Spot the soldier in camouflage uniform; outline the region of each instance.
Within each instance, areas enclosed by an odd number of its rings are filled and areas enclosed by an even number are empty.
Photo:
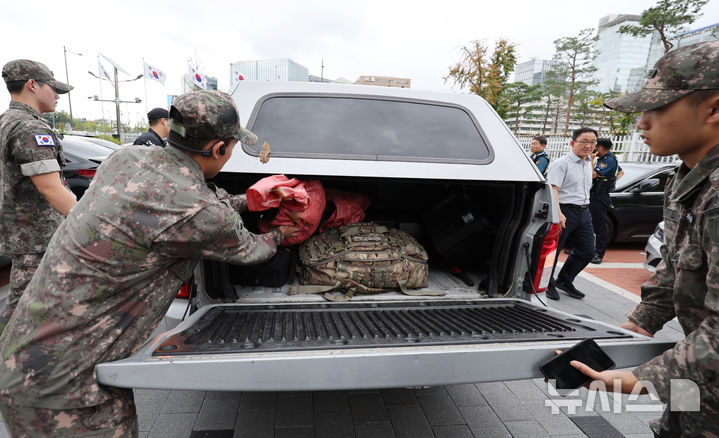
[[[2,76],[11,95],[11,102],[7,111],[0,116],[0,251],[10,255],[12,259],[9,291],[5,307],[0,315],[0,333],[10,317],[20,297],[33,275],[54,232],[75,202],[75,197],[66,186],[61,170],[66,165],[60,143],[41,114],[54,111],[59,94],[70,92],[72,87],[56,80],[48,68],[39,62],[27,60],[15,60],[5,64],[2,70]]]
[[[200,257],[236,264],[260,263],[272,257],[284,236],[298,233],[297,227],[280,227],[258,236],[244,228],[240,213],[247,208],[245,195],[232,196],[204,180],[217,174],[229,158],[239,138],[248,145],[257,143],[254,134],[240,127],[238,113],[229,95],[215,91],[195,91],[179,97],[171,109],[170,148],[128,146],[112,154],[100,165],[92,184],[54,236],[37,271],[0,338],[0,410],[13,436],[134,436],[138,434],[132,390],[100,386],[94,375],[95,364],[122,359],[136,351],[158,325],[181,285],[187,282]]]
[[[623,393],[629,392],[638,381],[651,382],[663,402],[668,403],[681,394],[670,394],[672,379],[692,380],[700,390],[700,411],[681,411],[681,406],[668,406],[661,420],[651,424],[654,434],[661,437],[690,436],[719,437],[719,41],[687,45],[666,54],[649,73],[647,82],[641,90],[607,102],[609,108],[629,113],[643,111],[637,126],[653,154],[664,156],[678,154],[682,161],[672,181],[666,185],[664,206],[665,242],[661,249],[662,260],[655,272],[642,287],[642,300],[621,327],[651,336],[676,315],[686,335],[676,346],[632,371],[606,371],[599,373],[578,362],[573,363],[579,370],[613,388],[613,379],[620,379]]]

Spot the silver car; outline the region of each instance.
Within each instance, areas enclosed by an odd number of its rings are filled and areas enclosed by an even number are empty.
[[[643,264],[645,268],[653,273],[661,260],[661,247],[664,242],[664,221],[661,221],[657,226],[653,234],[648,239],[646,246],[645,245],[646,258]]]

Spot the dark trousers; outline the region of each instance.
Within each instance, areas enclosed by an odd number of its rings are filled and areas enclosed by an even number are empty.
[[[609,239],[607,221],[608,220],[607,213],[610,206],[610,197],[609,193],[590,193],[590,210],[594,232],[596,236],[595,253],[602,257],[603,257],[606,251]]]
[[[560,204],[561,211],[566,216],[566,226],[562,231],[558,242],[557,255],[555,259],[550,280],[549,287],[554,287],[555,281],[554,273],[556,268],[558,257],[568,238],[572,239],[573,251],[569,256],[556,278],[568,284],[572,284],[575,278],[588,264],[594,254],[594,232],[592,224],[592,218],[588,208],[582,209],[580,207],[569,204]]]

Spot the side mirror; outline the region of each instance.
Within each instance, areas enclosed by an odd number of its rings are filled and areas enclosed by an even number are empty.
[[[642,181],[636,186],[633,187],[630,191],[633,193],[640,193],[649,191],[653,188],[658,186],[660,182],[658,178],[652,178]]]

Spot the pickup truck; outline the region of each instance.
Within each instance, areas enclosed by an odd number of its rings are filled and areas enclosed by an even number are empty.
[[[417,237],[429,250],[429,289],[447,292],[444,296],[409,296],[394,292],[360,295],[345,303],[328,302],[318,295],[288,295],[289,286],[265,287],[243,284],[236,272],[239,267],[208,260],[199,261],[194,272],[190,301],[176,299],[167,317],[181,323],[151,339],[129,358],[96,366],[99,382],[120,387],[198,390],[271,391],[379,388],[494,381],[540,377],[538,364],[551,357],[556,348],[566,348],[585,338],[594,338],[621,368],[638,365],[671,346],[607,324],[547,308],[544,296],[559,231],[554,193],[497,113],[480,96],[367,86],[284,82],[241,81],[232,92],[242,119],[259,138],[258,146],[239,145],[214,183],[232,193],[242,193],[262,177],[278,174],[321,181],[324,187],[366,194],[373,200],[364,220],[400,228]],[[427,213],[457,195],[475,207],[472,216],[481,216],[486,226],[482,237],[455,243],[464,253],[461,276],[441,257],[437,257],[427,234]],[[269,161],[260,160],[261,145],[266,141],[271,149]],[[257,215],[246,214],[243,219],[248,228],[256,225]]]

